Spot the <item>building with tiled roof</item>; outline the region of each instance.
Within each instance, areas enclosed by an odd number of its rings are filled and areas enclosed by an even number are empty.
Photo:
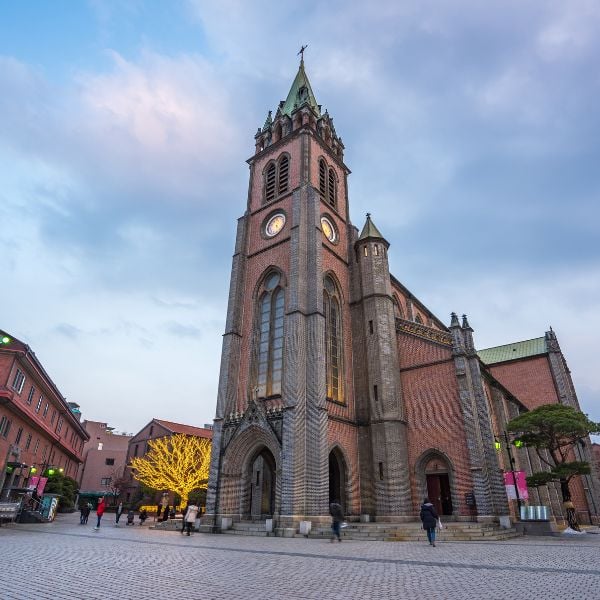
[[[44,477],[51,471],[59,471],[75,479],[82,457],[83,446],[89,436],[80,422],[79,405],[66,400],[31,348],[25,343],[7,332],[0,330],[0,500],[9,498],[31,485],[32,477],[43,477],[39,482],[38,490],[42,488]]]

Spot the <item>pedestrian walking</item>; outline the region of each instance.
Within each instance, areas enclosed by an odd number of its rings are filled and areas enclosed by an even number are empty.
[[[169,505],[168,504],[164,509],[163,511],[163,515],[161,521],[163,522],[167,521],[169,517],[170,509]]]
[[[187,536],[190,536],[195,524],[195,523],[199,509],[198,505],[190,504],[187,508],[186,512],[184,516],[184,525],[187,532]],[[183,528],[182,531],[183,534]]]
[[[189,502],[188,504],[182,511],[182,526],[181,533],[182,535],[185,533],[186,529],[186,522],[185,517],[187,513],[187,511],[189,507]]]
[[[123,511],[123,504],[124,503],[120,502],[116,510],[115,517],[116,515],[116,519],[115,526],[118,527],[119,527],[119,522],[121,515]]]
[[[146,509],[142,509],[140,512],[139,516],[140,526],[142,526],[147,518],[147,513]]]
[[[86,505],[81,505],[80,508],[80,523],[81,525],[85,524],[85,519]]]
[[[439,517],[433,505],[426,496],[426,498],[424,498],[420,513],[420,518],[423,524],[423,528],[427,533],[427,537],[430,545],[435,547],[435,530]]]
[[[84,520],[83,519],[83,524],[87,524],[88,523],[88,519],[92,509],[92,505],[89,501],[84,507],[84,512],[83,516]]]
[[[94,527],[94,531],[98,531],[100,527],[101,520],[106,508],[105,501],[103,497],[102,496],[99,500],[96,510],[97,516],[97,523],[95,529]]]
[[[332,533],[331,542],[334,542],[337,537],[338,542],[341,542],[340,528],[344,518],[343,510],[341,504],[336,500],[330,503],[330,514],[332,517]]]
[[[128,512],[126,526],[133,525],[134,525],[134,513],[133,509],[130,509]]]

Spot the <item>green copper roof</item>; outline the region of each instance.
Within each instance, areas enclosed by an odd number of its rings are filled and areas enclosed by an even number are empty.
[[[372,221],[369,213],[367,213],[366,222],[360,235],[358,239],[359,240],[371,237],[372,238],[379,238],[384,239],[382,235]]]
[[[313,92],[304,68],[303,59],[300,64],[298,72],[295,78],[289,93],[281,109],[281,113],[291,116],[292,112],[306,102],[320,115],[320,109]]]
[[[482,350],[478,350],[478,355],[485,364],[492,364],[544,354],[547,352],[545,337],[541,337],[514,343]]]

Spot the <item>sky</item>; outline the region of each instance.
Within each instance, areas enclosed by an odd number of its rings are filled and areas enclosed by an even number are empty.
[[[596,1],[491,0],[340,2],[146,0],[31,1],[0,3],[0,327],[30,345],[66,399],[80,404],[84,419],[103,421],[119,431],[136,432],[154,417],[199,426],[213,421],[236,221],[247,207],[248,159],[254,152],[254,133],[288,92],[298,68],[297,50],[306,43],[305,66],[318,102],[328,109],[346,146],[351,220],[360,229],[367,211],[390,244],[389,260],[392,273],[447,325],[452,311],[468,314],[478,349],[539,337],[552,325],[571,369],[582,410],[600,422],[600,382],[597,357],[600,304],[600,6]]]

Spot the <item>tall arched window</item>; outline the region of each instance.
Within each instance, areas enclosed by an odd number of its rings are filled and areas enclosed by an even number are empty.
[[[283,356],[284,291],[281,286],[281,277],[279,273],[273,272],[266,277],[263,286],[263,291],[259,298],[258,333],[258,342],[256,380],[258,391],[258,397],[266,397],[281,394],[281,388]]]
[[[342,356],[342,336],[341,315],[339,295],[336,285],[331,277],[327,276],[324,281],[324,303],[325,325],[326,369],[326,394],[327,398],[339,402],[343,401],[343,379]]]
[[[283,155],[279,162],[278,185],[278,194],[282,194],[288,191],[289,160],[289,158],[287,155]]]
[[[394,310],[394,314],[395,318],[404,318],[402,307],[399,302],[398,298],[394,295],[392,298],[393,300]]]

